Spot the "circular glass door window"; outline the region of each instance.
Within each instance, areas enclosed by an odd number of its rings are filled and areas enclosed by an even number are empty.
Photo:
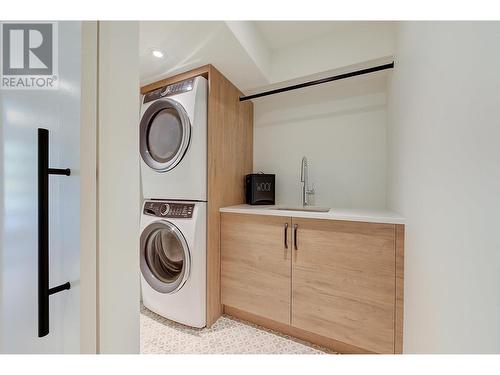
[[[141,235],[141,254],[140,265],[142,274],[150,286],[155,290],[161,293],[172,293],[177,291],[182,288],[189,275],[190,263],[190,256],[188,246],[184,237],[178,228],[170,222],[164,221],[160,221],[151,224],[145,228]]]
[[[184,156],[189,145],[191,129],[190,121],[183,107],[177,102],[170,99],[161,99],[156,101],[147,109],[142,117],[140,125],[140,148],[141,156],[146,164],[156,171],[163,172],[173,169],[179,164]]]

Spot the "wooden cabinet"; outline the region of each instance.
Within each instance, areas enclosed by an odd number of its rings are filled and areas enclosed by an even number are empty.
[[[301,219],[293,218],[293,225],[298,249],[294,250],[292,265],[292,325],[299,328],[324,336],[331,337],[343,342],[378,353],[394,353],[395,259],[395,225],[325,220]]]
[[[221,220],[221,295],[223,304],[241,309],[260,316],[264,316],[275,321],[290,324],[290,316],[291,236],[291,221],[289,217],[231,214],[222,214]]]
[[[400,353],[402,349],[403,264],[403,225],[283,217],[229,213],[221,213],[222,301],[227,313],[342,352]],[[285,225],[288,229],[285,235]]]

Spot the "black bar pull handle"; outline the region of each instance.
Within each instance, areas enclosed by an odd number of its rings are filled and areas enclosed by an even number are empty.
[[[49,174],[53,174],[70,176],[70,169],[55,169],[49,168],[49,131],[40,127],[38,130],[38,323],[38,337],[45,337],[49,332],[49,296],[64,290],[68,290],[71,286],[69,282],[60,285],[53,288],[49,288]]]
[[[284,226],[284,248],[287,249],[288,249],[288,223],[285,223]]]
[[[298,231],[298,224],[294,224],[293,228],[294,232],[294,248],[297,252],[298,248],[298,237],[297,239]]]

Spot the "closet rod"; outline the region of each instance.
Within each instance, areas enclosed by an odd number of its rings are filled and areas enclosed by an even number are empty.
[[[386,64],[364,69],[359,70],[338,75],[311,81],[290,86],[276,89],[264,92],[246,96],[243,96],[239,98],[240,101],[244,101],[266,96],[307,87],[339,80],[352,77],[366,74],[388,69],[392,69],[394,66],[394,62]]]

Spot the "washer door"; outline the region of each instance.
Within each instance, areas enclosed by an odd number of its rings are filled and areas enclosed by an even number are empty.
[[[140,152],[143,159],[146,164],[156,171],[161,172],[169,171],[179,164],[184,156],[189,145],[191,129],[191,125],[187,114],[183,107],[176,101],[169,99],[159,99],[149,106],[142,117],[140,125]]]
[[[175,225],[167,221],[158,221],[149,225],[143,230],[140,240],[140,266],[142,274],[150,286],[155,290],[161,293],[174,293],[181,289],[189,276],[190,266],[191,260],[188,245],[183,235]]]

